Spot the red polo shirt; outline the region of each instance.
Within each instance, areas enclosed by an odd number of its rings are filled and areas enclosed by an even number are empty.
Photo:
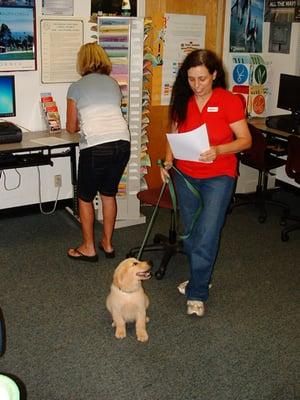
[[[222,88],[215,88],[211,96],[201,112],[198,107],[196,101],[195,96],[191,97],[188,104],[186,121],[180,126],[178,131],[183,134],[200,126],[205,123],[207,127],[210,146],[215,146],[228,143],[234,140],[234,135],[229,125],[240,120],[245,119],[245,111],[241,99],[236,95]],[[212,163],[208,163],[180,160],[176,160],[176,165],[179,170],[190,176],[197,178],[208,178],[216,176],[225,175],[233,177],[237,176],[237,159],[235,154],[224,154],[218,156]]]

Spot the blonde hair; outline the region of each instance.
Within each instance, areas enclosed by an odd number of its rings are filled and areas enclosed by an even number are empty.
[[[90,73],[98,73],[108,75],[111,73],[112,67],[111,61],[103,48],[95,42],[91,43],[88,43],[81,46],[78,53],[77,58],[77,69],[78,73],[82,76],[86,75]]]

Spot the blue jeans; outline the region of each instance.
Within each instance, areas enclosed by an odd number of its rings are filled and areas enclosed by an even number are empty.
[[[204,301],[208,299],[209,293],[209,285],[213,269],[219,246],[221,231],[225,221],[226,214],[232,195],[235,183],[235,179],[228,176],[221,176],[203,179],[194,178],[184,175],[187,180],[200,192],[203,202],[203,208],[197,223],[194,228],[190,237],[184,240],[184,249],[189,259],[190,273],[190,277],[189,282],[186,288],[186,295],[188,300],[197,300]],[[175,173],[174,177],[179,207],[180,216],[185,232],[189,232],[194,215],[200,204],[197,198],[186,185],[185,181],[179,174]]]

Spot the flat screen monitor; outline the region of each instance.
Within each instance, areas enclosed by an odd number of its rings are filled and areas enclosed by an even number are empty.
[[[15,95],[15,80],[13,75],[0,75],[0,118],[12,117],[16,116]]]
[[[292,112],[292,114],[298,114],[299,116],[300,110],[300,76],[297,76],[285,74],[281,74],[280,77],[279,89],[278,96],[277,107],[283,109],[288,110]]]

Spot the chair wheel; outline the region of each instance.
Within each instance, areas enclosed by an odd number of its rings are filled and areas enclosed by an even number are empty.
[[[157,280],[161,280],[164,276],[165,275],[165,271],[159,270],[155,272],[155,276]]]
[[[264,223],[266,220],[266,215],[261,215],[258,217],[258,221],[261,223]]]
[[[280,222],[281,227],[282,226],[286,226],[287,222],[285,218],[282,218]]]
[[[285,242],[289,240],[289,235],[285,233],[282,233],[281,235],[281,239],[284,243]]]

